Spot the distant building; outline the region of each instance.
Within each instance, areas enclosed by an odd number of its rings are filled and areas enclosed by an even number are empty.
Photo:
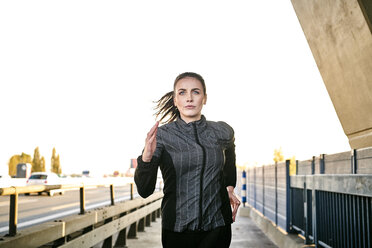
[[[136,168],[137,166],[137,159],[131,159],[131,163],[130,168]]]
[[[18,164],[17,165],[17,169],[16,178],[29,178],[31,174],[31,167],[32,167],[30,163],[20,163]]]

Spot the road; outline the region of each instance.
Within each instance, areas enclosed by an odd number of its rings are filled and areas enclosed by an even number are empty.
[[[19,195],[18,202],[18,221],[17,230],[19,230],[40,223],[55,220],[70,215],[79,213],[80,209],[79,190],[75,190],[71,191],[66,191],[64,195],[56,195],[52,197],[48,196],[44,193],[43,195],[38,195],[36,194],[27,196]],[[86,208],[87,210],[111,204],[110,195],[110,189],[107,187],[96,188],[86,189],[85,192]],[[8,233],[9,217],[9,205],[10,203],[9,196],[0,196],[0,237]],[[125,185],[127,186],[115,187],[115,202],[119,201],[128,200],[130,197],[130,185]]]

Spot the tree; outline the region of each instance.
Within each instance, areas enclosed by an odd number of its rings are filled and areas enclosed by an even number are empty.
[[[55,146],[52,151],[51,164],[51,169],[53,173],[54,167],[54,166],[56,158],[56,151]]]
[[[56,168],[58,168],[57,173],[58,174],[62,174],[62,171],[60,163],[60,157],[58,153],[56,161]]]
[[[16,176],[17,172],[17,165],[20,163],[31,163],[32,161],[32,160],[31,156],[27,154],[22,152],[22,154],[20,155],[13,155],[10,159],[8,163],[8,172],[10,176]]]
[[[44,172],[46,171],[45,166],[45,159],[43,155],[41,158],[40,165],[41,171]]]
[[[15,176],[17,172],[17,167],[16,169],[18,162],[19,164],[19,159],[20,155],[13,155],[10,159],[8,163],[8,174],[11,176]]]
[[[57,149],[53,148],[51,160],[51,170],[53,173],[60,174],[62,173],[61,167],[60,166],[59,155],[56,155],[56,150]]]
[[[289,174],[292,175],[296,175],[296,164],[297,164],[295,156],[292,156],[290,159],[290,169]]]
[[[34,156],[32,162],[32,167],[31,172],[41,172],[45,171],[45,158],[43,162],[42,159],[44,159],[40,157],[39,147],[36,147],[34,151]]]
[[[284,158],[281,146],[279,149],[275,149],[274,152],[274,157],[273,159],[275,163],[282,162],[284,161]]]

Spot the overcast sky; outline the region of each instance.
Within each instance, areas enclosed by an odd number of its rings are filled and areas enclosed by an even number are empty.
[[[208,103],[202,111],[208,120],[225,121],[235,128],[237,161],[240,165],[271,163],[274,149],[281,147],[286,158],[294,156],[302,160],[323,153],[334,153],[350,150],[349,146],[290,1],[161,1],[0,1],[0,171],[7,171],[7,162],[12,155],[24,152],[32,155],[36,145],[46,160],[48,170],[53,147],[60,156],[63,173],[69,173],[89,170],[99,173],[111,173],[115,170],[126,171],[132,158],[136,158],[142,151],[146,134],[155,121],[153,114],[153,102],[172,89],[174,77],[185,71],[193,71],[201,74],[207,82]]]

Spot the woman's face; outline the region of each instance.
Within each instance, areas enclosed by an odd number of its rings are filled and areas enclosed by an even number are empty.
[[[181,118],[187,123],[201,119],[201,111],[204,104],[206,104],[207,96],[204,94],[203,87],[200,81],[191,77],[187,77],[182,79],[177,82],[174,91],[175,96],[174,99],[174,104],[178,109],[180,113]]]

